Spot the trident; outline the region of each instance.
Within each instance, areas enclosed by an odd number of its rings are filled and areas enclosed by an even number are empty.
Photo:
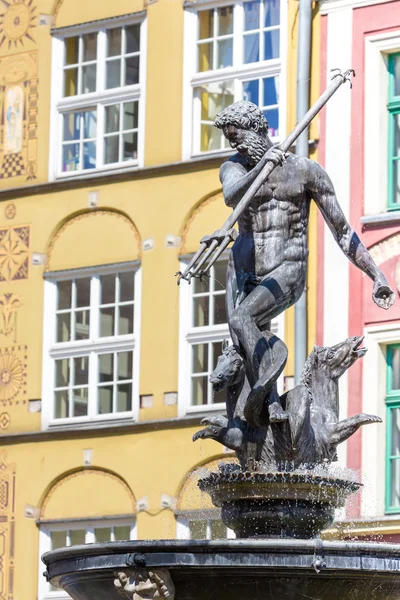
[[[200,242],[200,247],[183,273],[179,271],[177,283],[184,279],[190,283],[192,277],[200,278],[208,273],[210,269],[232,241],[238,236],[237,230],[233,228],[241,214],[245,211],[262,185],[268,178],[277,165],[273,161],[268,161],[262,170],[250,186],[221,228],[212,234],[204,236]],[[352,88],[351,75],[355,76],[355,71],[350,69],[342,73],[339,69],[331,69],[335,73],[332,77],[332,82],[329,86],[279,147],[283,152],[287,152],[299,136],[308,126],[342,84],[349,81]],[[202,270],[202,266],[208,261],[207,265]]]

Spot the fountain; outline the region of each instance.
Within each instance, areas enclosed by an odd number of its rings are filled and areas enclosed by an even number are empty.
[[[329,178],[319,164],[288,153],[289,148],[333,93],[351,76],[351,71],[334,75],[333,82],[281,146],[275,148],[268,137],[268,124],[262,112],[248,101],[233,104],[218,115],[215,122],[238,153],[220,168],[225,202],[235,210],[222,228],[201,241],[201,247],[179,280],[206,276],[211,266],[233,240],[227,275],[227,309],[232,345],[226,344],[210,379],[215,391],[226,389],[226,415],[210,416],[202,420],[204,427],[193,436],[194,440],[210,438],[235,451],[237,459],[200,478],[199,486],[221,510],[222,521],[236,533],[236,539],[208,541],[161,540],[103,543],[59,549],[43,555],[48,581],[66,591],[75,600],[134,600],[163,598],[171,600],[233,600],[301,599],[400,600],[400,545],[321,541],[320,532],[332,525],[336,512],[361,485],[352,471],[335,467],[337,447],[364,425],[380,422],[378,417],[362,413],[339,421],[339,378],[366,353],[362,337],[353,337],[331,347],[315,347],[308,357],[299,384],[279,397],[276,383],[287,361],[287,346],[270,331],[270,321],[296,302],[304,290],[306,272],[309,199],[313,197],[345,255],[373,280],[373,299],[380,308],[389,309],[395,298],[385,278],[342,213]],[[239,235],[232,226],[239,221]]]

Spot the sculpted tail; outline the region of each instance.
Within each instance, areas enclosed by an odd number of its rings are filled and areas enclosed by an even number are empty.
[[[334,427],[331,434],[330,441],[335,446],[345,441],[359,429],[363,425],[374,423],[382,422],[381,418],[377,416],[361,413],[338,422]]]

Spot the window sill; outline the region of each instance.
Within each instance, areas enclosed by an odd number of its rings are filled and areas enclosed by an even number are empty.
[[[217,403],[215,404],[194,406],[188,407],[186,408],[186,412],[188,415],[192,415],[200,413],[205,413],[214,412],[225,411],[226,408],[225,403]]]
[[[138,169],[140,166],[140,161],[136,160],[127,162],[114,163],[111,165],[105,165],[101,167],[79,171],[69,171],[58,173],[55,178],[55,181],[65,181],[71,179],[85,179],[92,176],[106,175],[130,172],[133,169]]]
[[[382,225],[390,225],[400,223],[400,205],[398,209],[394,208],[391,209],[386,212],[373,215],[368,215],[362,216],[360,220],[363,225],[367,227],[369,226]]]
[[[105,415],[97,419],[89,420],[78,417],[75,421],[64,419],[60,420],[60,422],[54,421],[50,422],[46,428],[47,431],[65,431],[85,429],[85,430],[94,429],[102,429],[136,423],[133,414],[128,415],[130,416],[116,417]]]

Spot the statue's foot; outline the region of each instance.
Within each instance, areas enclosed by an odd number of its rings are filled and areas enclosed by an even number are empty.
[[[204,425],[215,425],[221,427],[228,427],[229,425],[229,420],[225,417],[222,415],[215,415],[217,416],[212,416],[206,417],[201,420],[201,424]]]
[[[270,423],[277,423],[287,421],[289,417],[288,413],[285,412],[279,402],[272,402],[268,407],[269,417]]]

